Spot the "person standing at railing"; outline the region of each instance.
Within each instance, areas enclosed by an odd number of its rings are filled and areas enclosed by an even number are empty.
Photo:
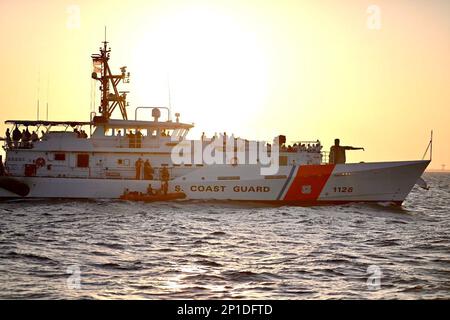
[[[358,147],[346,146],[342,146],[340,145],[340,141],[339,139],[335,139],[335,145],[330,148],[329,161],[330,164],[344,164],[346,161],[346,150],[364,150],[364,148]]]
[[[139,129],[137,129],[136,132],[135,136],[136,140],[135,140],[136,142],[135,147],[137,148],[141,148],[142,145],[142,141],[143,135]]]
[[[137,180],[141,180],[141,174],[143,162],[144,161],[140,158],[138,158],[138,159],[135,163],[136,174],[135,179]]]
[[[153,180],[154,169],[152,167],[148,159],[144,162],[144,180]]]
[[[129,140],[129,148],[135,148],[136,146],[136,137],[132,130],[130,130],[127,136],[128,136]]]
[[[31,137],[31,141],[34,142],[40,141],[39,140],[39,138],[36,132],[34,131],[32,131]]]
[[[21,141],[22,139],[22,146],[23,148],[27,148],[29,147],[29,143],[31,138],[31,133],[29,132],[28,127],[27,127],[26,131],[25,128],[22,132]]]
[[[7,147],[10,148],[12,147],[12,142],[10,130],[8,127],[5,134],[5,138],[7,145]]]
[[[19,142],[22,137],[22,134],[18,128],[17,124],[15,128],[13,131],[13,137],[12,135],[13,143],[14,147],[17,148],[19,146]]]

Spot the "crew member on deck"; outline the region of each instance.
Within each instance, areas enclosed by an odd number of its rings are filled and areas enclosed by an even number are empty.
[[[140,130],[136,130],[136,136],[135,134],[136,140],[136,146],[134,147],[138,148],[141,148],[142,140],[143,135],[142,134]]]
[[[29,147],[29,143],[31,138],[31,134],[28,129],[28,126],[25,131],[24,129],[22,132],[22,147],[27,148]]]
[[[128,135],[129,141],[129,147],[131,148],[135,148],[136,146],[136,137],[132,130],[130,130]]]
[[[153,176],[154,170],[151,165],[148,159],[144,162],[144,180],[153,180]]]
[[[39,141],[39,138],[36,132],[34,130],[31,135],[31,140],[32,142],[36,142]]]
[[[141,158],[139,158],[135,163],[136,173],[136,178],[134,179],[138,180],[141,180],[141,170],[143,162]]]
[[[12,146],[12,142],[10,130],[8,127],[5,134],[6,141],[8,148],[11,148]]]
[[[17,124],[15,128],[13,131],[13,137],[12,135],[14,147],[17,148],[19,144],[20,139],[22,138],[22,134],[18,128]]]
[[[149,184],[147,188],[147,194],[150,195],[154,195],[154,192],[151,184]]]
[[[346,161],[346,150],[364,150],[364,148],[358,147],[346,146],[342,146],[340,145],[340,141],[339,139],[335,139],[335,145],[330,148],[329,161],[330,164],[344,164]]]

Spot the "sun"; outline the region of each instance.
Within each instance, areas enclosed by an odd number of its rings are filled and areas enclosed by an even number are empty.
[[[169,105],[169,100],[173,110],[182,114],[183,120],[195,122],[197,133],[204,131],[208,134],[225,131],[233,133],[249,135],[245,128],[264,107],[267,94],[268,64],[264,51],[254,31],[238,22],[235,16],[224,11],[209,7],[186,7],[162,16],[157,23],[152,22],[146,30],[134,38],[136,42],[132,51],[132,60],[135,65],[133,94],[135,102],[140,105]]]

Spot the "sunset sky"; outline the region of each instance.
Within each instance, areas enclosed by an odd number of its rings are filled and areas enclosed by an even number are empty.
[[[131,83],[120,88],[130,91],[128,114],[133,119],[135,106],[167,106],[169,82],[173,112],[180,112],[182,121],[195,123],[196,128],[189,136],[198,139],[203,130],[208,135],[224,131],[250,139],[270,139],[277,134],[285,134],[289,141],[321,139],[327,150],[335,137],[341,138],[342,144],[365,147],[367,151],[352,151],[347,158],[351,161],[376,161],[421,159],[433,128],[435,136],[433,168],[439,169],[443,163],[450,167],[450,0],[398,0],[310,1],[258,0],[110,1],[62,1],[0,0],[1,90],[0,128],[2,136],[6,128],[3,123],[6,119],[35,119],[38,91],[41,108],[41,119],[45,119],[45,103],[49,102],[49,120],[88,120],[92,106],[99,107],[98,91],[93,105],[92,63],[90,55],[97,52],[104,35],[104,25],[112,50],[111,65],[115,72],[125,64],[131,74]]]

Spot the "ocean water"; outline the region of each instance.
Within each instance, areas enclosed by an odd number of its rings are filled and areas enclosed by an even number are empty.
[[[361,204],[304,208],[300,207],[280,207],[214,202],[155,203],[151,204],[114,201],[45,201],[41,200],[0,202],[0,298],[15,299],[289,299],[450,299],[450,174],[428,173],[424,177],[432,188],[428,191],[415,187],[401,208],[378,204]]]

